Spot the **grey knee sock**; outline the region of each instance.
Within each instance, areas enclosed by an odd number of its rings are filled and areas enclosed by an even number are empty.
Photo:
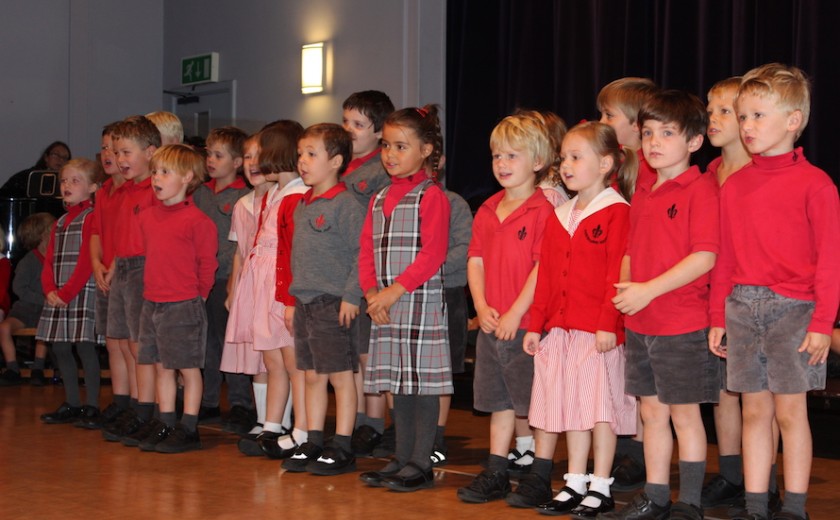
[[[72,350],[72,344],[65,342],[57,342],[53,344],[53,351],[55,355],[57,367],[62,375],[66,402],[75,407],[81,407],[78,379],[78,368]]]
[[[367,419],[365,414],[361,412],[356,413],[354,429],[356,429],[366,424],[367,424]]]
[[[186,431],[191,432],[195,432],[197,428],[198,417],[197,415],[183,414],[181,418],[180,423]]]
[[[670,503],[670,490],[668,485],[664,484],[658,484],[647,482],[644,487],[645,492],[652,501],[656,504],[664,507]]]
[[[736,455],[720,456],[719,458],[720,474],[729,482],[737,486],[741,485],[743,482],[743,467],[742,456],[740,454]]]
[[[86,404],[98,408],[99,404],[100,382],[100,365],[98,355],[96,349],[96,345],[92,342],[82,342],[77,344],[77,351],[83,367],[86,392]]]
[[[439,396],[435,395],[427,396],[412,396],[415,406],[414,444],[410,461],[424,470],[430,469],[432,465],[430,456],[435,443],[435,435],[440,408],[440,401]]]
[[[551,460],[539,458],[534,458],[531,468],[531,473],[535,474],[543,478],[550,483],[551,477],[551,473],[553,469],[553,461]]]
[[[805,509],[805,505],[807,498],[807,493],[798,493],[786,491],[784,495],[784,501],[782,511],[793,513],[800,517],[805,518],[806,514]]]
[[[313,430],[309,430],[307,434],[308,442],[320,447],[323,447],[324,443],[324,436],[323,431]]]
[[[758,514],[766,518],[768,515],[768,493],[757,493],[745,492],[745,504],[748,512],[754,514]]]
[[[414,438],[415,408],[410,396],[400,395],[394,394],[394,402],[393,417],[396,437],[395,448],[395,457],[402,467],[410,461],[414,446]]]
[[[366,422],[371,427],[376,431],[381,434],[384,432],[385,426],[385,422],[384,418],[375,418],[367,417]]]
[[[706,461],[699,462],[679,461],[680,482],[679,491],[679,501],[697,506],[701,506],[701,494],[705,472]]]
[[[170,428],[174,428],[177,421],[176,412],[160,412],[160,421]]]

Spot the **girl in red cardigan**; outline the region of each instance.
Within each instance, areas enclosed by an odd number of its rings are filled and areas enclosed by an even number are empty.
[[[623,320],[610,300],[615,294],[629,226],[629,203],[610,185],[625,178],[634,178],[637,166],[635,153],[620,147],[613,128],[598,122],[587,122],[574,127],[563,139],[561,154],[561,175],[566,186],[578,195],[555,210],[555,217],[547,220],[529,329],[523,341],[524,350],[535,357],[535,371],[529,419],[535,430],[536,457],[550,464],[534,464],[533,468],[550,467],[559,433],[566,431],[569,463],[564,486],[555,499],[539,508],[548,514],[571,514],[590,518],[615,508],[610,493],[610,475],[617,435],[634,434],[636,426],[635,399],[624,394]],[[594,474],[587,474],[587,461],[591,445],[594,452]],[[528,477],[550,480],[550,473]],[[540,335],[545,329],[549,333],[541,340]]]

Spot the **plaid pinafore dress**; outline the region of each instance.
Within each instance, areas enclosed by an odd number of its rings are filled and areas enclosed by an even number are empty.
[[[364,389],[366,393],[390,392],[401,395],[437,395],[453,393],[446,311],[443,284],[443,267],[435,275],[411,293],[404,294],[390,309],[390,323],[386,325],[372,324],[368,364],[365,375]],[[432,180],[427,180],[415,187],[398,202],[390,217],[384,217],[383,206],[389,187],[376,194],[372,210],[374,258],[379,290],[389,286],[414,260],[422,247],[420,231],[420,202],[427,189],[434,184]]]
[[[44,305],[35,338],[50,342],[95,342],[99,339],[94,332],[95,284],[92,275],[80,293],[63,308]],[[77,264],[82,243],[83,223],[94,208],[90,207],[82,211],[64,230],[67,214],[60,217],[56,226],[54,242],[53,268],[56,285],[61,288],[69,279]]]

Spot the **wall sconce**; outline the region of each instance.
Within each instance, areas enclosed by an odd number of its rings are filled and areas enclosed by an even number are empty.
[[[302,45],[301,93],[308,94],[319,93],[324,91],[324,42]]]

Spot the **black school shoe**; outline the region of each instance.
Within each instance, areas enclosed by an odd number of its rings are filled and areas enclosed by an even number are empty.
[[[410,461],[405,467],[411,467],[415,469],[416,473],[407,477],[402,477],[396,474],[392,476],[388,476],[381,479],[381,485],[393,491],[402,492],[412,492],[433,487],[434,483],[434,473],[431,467],[425,470]]]
[[[705,508],[712,508],[720,506],[744,506],[745,492],[743,483],[738,486],[733,484],[721,475],[716,475],[707,485],[703,487],[701,497],[701,505]]]
[[[143,425],[145,421],[139,418],[135,411],[129,408],[122,410],[114,420],[109,424],[103,426],[102,433],[104,440],[111,442],[118,442],[122,437],[128,433],[133,433]]]
[[[676,502],[671,507],[669,519],[674,520],[703,520],[704,516],[703,508],[683,502]]]
[[[564,491],[572,497],[567,500],[561,501],[556,499],[550,500],[538,506],[536,509],[541,514],[553,516],[568,515],[579,506],[585,496],[565,485],[560,491]]]
[[[306,471],[314,475],[327,476],[337,475],[355,471],[356,467],[356,460],[354,455],[346,451],[337,445],[332,444],[325,447],[320,456],[316,459],[309,462],[306,466]]]
[[[589,490],[584,498],[591,496],[598,499],[601,503],[596,507],[588,506],[580,504],[572,510],[570,514],[574,518],[579,519],[596,518],[599,514],[612,511],[615,507],[614,499],[596,491]]]
[[[514,507],[523,508],[532,508],[551,501],[553,494],[550,483],[541,476],[533,473],[527,473],[520,478],[519,483],[516,490],[506,496],[505,499],[508,504]]]
[[[86,429],[95,429],[98,427],[89,427],[88,424],[98,425],[100,420],[101,415],[100,410],[96,407],[88,405],[81,406],[81,412],[79,418],[73,422],[73,426],[76,427]]]
[[[82,412],[82,407],[73,407],[69,404],[65,402],[60,405],[54,412],[42,414],[40,417],[41,421],[47,424],[61,424],[72,423],[80,417]]]
[[[383,487],[382,479],[396,475],[401,469],[395,459],[391,459],[394,464],[394,470],[387,470],[371,471],[364,472],[359,475],[359,479],[370,487]],[[385,466],[387,468],[391,463]]]
[[[306,442],[299,447],[290,457],[284,460],[281,466],[286,471],[294,473],[306,472],[308,464],[318,459],[323,451],[323,448],[310,442]]]
[[[283,432],[273,432],[265,430],[254,436],[249,435],[240,439],[237,444],[239,451],[246,456],[255,457],[261,457],[266,456],[261,447],[261,441],[269,442],[272,441],[276,444],[277,438],[283,434]]]
[[[84,416],[74,423],[74,426],[87,429],[100,429],[114,422],[124,410],[120,408],[114,403],[112,403],[100,413],[95,416],[87,417]]]
[[[294,438],[292,432],[286,432],[277,435],[276,437],[260,437],[257,442],[263,454],[272,459],[286,459],[292,456],[300,446]],[[282,448],[279,444],[279,438],[287,435],[294,444],[293,448]]]
[[[467,503],[486,503],[493,500],[504,499],[511,491],[510,481],[507,472],[500,471],[496,472],[485,470],[478,474],[469,485],[458,489],[457,494],[458,498]]]
[[[42,369],[32,369],[30,372],[29,383],[31,386],[40,387],[46,386],[47,380]]]
[[[143,423],[136,431],[127,434],[120,438],[120,442],[125,446],[130,447],[138,447],[141,442],[154,433],[160,430],[165,426],[163,422],[153,417],[152,419]]]
[[[508,458],[509,461],[508,466],[508,475],[513,478],[519,478],[529,473],[531,469],[532,465],[531,463],[527,464],[522,464],[519,462],[529,456],[532,462],[536,454],[531,450],[526,450],[524,453],[520,452],[514,448],[509,451]]]
[[[168,454],[179,453],[201,449],[200,437],[197,430],[190,432],[185,429],[181,423],[177,424],[169,435],[155,446],[155,451]]]
[[[611,472],[611,477],[615,479],[611,487],[615,491],[625,492],[634,491],[643,487],[646,479],[646,469],[643,461],[638,461],[627,454],[617,458]]]
[[[0,387],[9,386],[17,386],[22,384],[23,380],[21,375],[19,371],[12,370],[6,369],[0,375]]]
[[[653,502],[644,492],[635,496],[631,502],[627,504],[620,510],[598,515],[598,520],[610,520],[614,519],[621,520],[664,520],[669,518],[672,505],[670,501],[665,506],[661,506]]]
[[[357,456],[366,456],[371,455],[374,449],[379,445],[383,438],[383,434],[379,433],[372,427],[368,425],[362,425],[355,429],[351,438],[351,446],[353,453]]]
[[[243,436],[247,435],[257,422],[256,412],[239,405],[236,405],[232,407],[227,419],[222,424],[223,431]]]
[[[174,430],[174,428],[168,426],[161,422],[159,422],[151,433],[142,440],[138,445],[138,446],[141,451],[156,451],[156,446],[167,438]]]

